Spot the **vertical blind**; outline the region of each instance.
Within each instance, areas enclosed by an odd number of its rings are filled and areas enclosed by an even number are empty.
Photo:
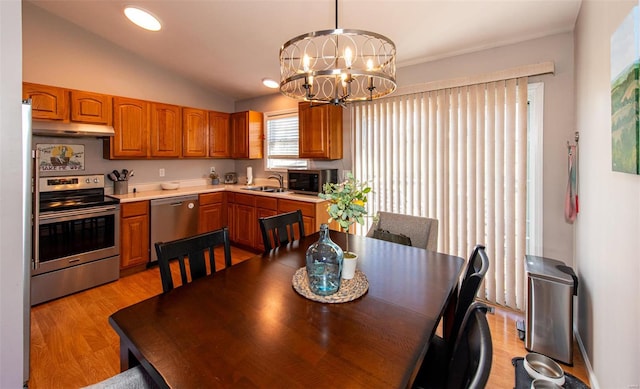
[[[439,219],[438,251],[467,258],[475,244],[485,244],[490,260],[490,267],[479,293],[481,298],[516,309],[524,309],[524,261],[526,237],[527,77],[512,79],[405,95],[352,105],[354,172],[359,179],[368,181],[374,190],[369,199],[369,213],[385,211]]]

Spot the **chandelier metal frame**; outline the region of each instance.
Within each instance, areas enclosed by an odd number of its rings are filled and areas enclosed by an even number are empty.
[[[363,30],[338,28],[338,5],[336,0],[336,28],[332,30],[322,30],[300,35],[284,43],[280,50],[280,90],[284,95],[301,100],[320,103],[328,103],[345,106],[348,102],[373,100],[390,94],[396,89],[395,74],[396,49],[394,43],[388,38],[380,34]]]

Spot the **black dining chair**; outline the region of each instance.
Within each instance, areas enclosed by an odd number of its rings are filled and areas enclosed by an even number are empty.
[[[216,270],[214,249],[220,246],[224,246],[225,267],[231,267],[231,255],[229,234],[227,226],[221,229],[167,242],[159,242],[155,243],[155,247],[158,259],[163,290],[163,294],[173,289],[174,285],[170,267],[170,261],[174,259],[178,260],[180,269],[181,279],[183,285],[188,282],[186,264],[188,261],[190,278],[193,280],[207,275],[206,258],[208,255],[210,270],[213,274]]]
[[[489,267],[489,259],[486,253],[486,246],[478,244],[473,249],[467,264],[466,269],[460,287],[451,332],[452,337],[448,341],[451,350],[455,341],[455,337],[458,333],[465,315],[469,307],[475,299],[476,295]]]
[[[486,386],[490,373],[492,362],[492,342],[490,330],[486,315],[489,307],[479,302],[474,302],[468,308],[463,318],[458,336],[451,354],[445,349],[438,349],[431,353],[431,358],[426,359],[417,375],[412,388],[417,389],[481,389]]]
[[[262,218],[258,218],[265,248],[265,252],[270,252],[273,248],[288,244],[296,239],[296,230],[298,231],[297,239],[305,236],[302,212],[300,209],[290,212]]]
[[[474,301],[480,285],[484,278],[489,266],[489,259],[487,255],[485,246],[481,245],[476,245],[473,249],[466,267],[457,298],[457,303],[455,307],[453,320],[447,339],[434,334],[430,342],[424,364],[443,355],[451,355],[465,315],[470,306]]]

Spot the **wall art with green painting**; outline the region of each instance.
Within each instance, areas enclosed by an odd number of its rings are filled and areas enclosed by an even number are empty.
[[[640,125],[639,121],[640,103],[639,77],[640,73],[640,34],[639,7],[635,6],[612,35],[611,40],[611,101],[612,167],[613,171],[636,174],[640,174]]]

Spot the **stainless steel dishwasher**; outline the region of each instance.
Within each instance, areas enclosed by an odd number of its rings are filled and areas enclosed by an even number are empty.
[[[185,237],[197,234],[198,228],[198,209],[199,207],[197,195],[189,195],[185,196],[178,196],[161,199],[151,200],[150,222],[151,224],[150,234],[151,248],[151,262],[157,261],[157,256],[155,248],[155,242],[166,242]]]

